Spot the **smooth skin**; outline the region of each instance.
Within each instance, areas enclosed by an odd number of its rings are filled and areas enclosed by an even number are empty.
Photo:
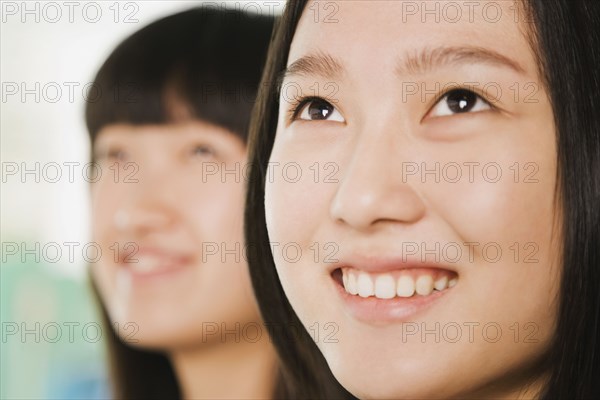
[[[295,263],[279,251],[272,252],[279,276],[289,301],[307,329],[333,322],[337,328],[333,340],[317,339],[317,344],[339,382],[358,398],[532,398],[537,394],[545,376],[535,366],[549,346],[554,327],[560,269],[555,191],[557,166],[553,114],[528,37],[529,26],[521,18],[515,23],[514,2],[493,2],[502,7],[502,18],[495,23],[482,16],[483,0],[470,20],[466,6],[461,20],[454,23],[420,15],[403,17],[408,1],[337,1],[336,23],[325,23],[313,14],[318,2],[308,2],[292,41],[283,87],[292,82],[304,96],[320,96],[331,105],[325,118],[314,118],[324,107],[322,103],[301,104],[295,115],[296,96],[284,91],[280,97],[279,120],[270,163],[299,163],[304,174],[298,182],[279,176],[266,184],[265,206],[269,239],[274,242],[299,244],[303,257]],[[315,263],[315,248],[323,249],[327,243],[336,243],[335,259],[399,256],[406,242],[425,244],[419,250],[442,248],[449,243],[461,244],[464,256],[450,265],[438,251],[439,262],[458,274],[458,283],[441,298],[406,321],[371,323],[359,320],[348,310],[331,275],[331,262],[322,251]],[[441,175],[403,175],[408,165],[423,165],[430,170],[450,164],[479,163],[471,180],[468,167],[462,169],[463,178],[455,183]],[[456,86],[470,89],[479,96],[468,112],[455,112],[444,93]],[[333,181],[314,177],[314,165],[332,163],[337,167]],[[495,254],[484,254],[481,247],[492,242],[503,251],[501,260],[491,262]],[[496,170],[481,171],[490,161],[499,164],[503,177],[495,182]],[[416,324],[420,333],[406,336],[407,323]],[[479,243],[469,258],[466,243]],[[421,254],[428,262],[435,262],[435,256]],[[439,332],[421,336],[422,327],[434,332]],[[449,328],[458,325],[462,330],[458,340],[456,330]],[[441,10],[449,2],[438,1]],[[415,85],[424,89],[412,94]],[[515,162],[521,175],[515,177]]]
[[[95,158],[103,173],[101,180],[92,186],[93,233],[103,252],[102,260],[92,266],[93,275],[110,316],[125,341],[141,348],[164,351],[174,364],[185,398],[269,398],[272,390],[275,358],[255,304],[243,249],[243,218],[244,184],[242,176],[224,172],[243,167],[246,155],[245,145],[240,138],[223,128],[199,120],[184,120],[164,125],[142,125],[114,124],[101,129],[95,144]],[[115,242],[121,253],[133,250],[128,262],[148,263],[146,254],[159,257],[159,263],[172,256],[181,258],[183,263],[160,274],[135,274],[127,263],[117,263]]]

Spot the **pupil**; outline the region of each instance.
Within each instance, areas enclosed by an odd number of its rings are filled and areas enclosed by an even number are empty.
[[[321,101],[314,101],[309,107],[309,114],[312,120],[324,120],[330,115],[333,110],[333,106],[327,102]]]
[[[475,105],[477,100],[476,95],[472,92],[464,90],[456,90],[449,94],[447,102],[449,107],[452,112],[457,113],[464,113],[470,111]]]

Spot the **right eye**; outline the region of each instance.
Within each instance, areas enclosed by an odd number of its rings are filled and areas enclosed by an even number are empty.
[[[123,162],[126,160],[127,156],[126,152],[119,148],[110,148],[103,151],[98,152],[96,156],[96,160],[102,160],[119,162]]]
[[[191,150],[191,154],[193,157],[197,157],[204,158],[211,157],[215,155],[215,153],[214,149],[210,146],[202,144],[198,144],[193,146]]]
[[[429,116],[434,117],[450,116],[459,114],[474,113],[484,111],[491,110],[492,106],[480,96],[470,90],[462,89],[456,89],[450,91],[441,99],[438,102],[430,112]]]
[[[127,158],[127,153],[124,151],[120,149],[114,148],[116,149],[111,149],[106,152],[106,158],[110,160],[119,161],[125,161]]]
[[[317,98],[312,99],[307,99],[300,103],[297,113],[298,119],[314,121],[317,120],[325,120],[341,122],[345,122],[345,119],[333,105],[323,99]]]

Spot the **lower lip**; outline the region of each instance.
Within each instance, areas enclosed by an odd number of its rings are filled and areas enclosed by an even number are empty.
[[[434,305],[453,288],[447,288],[442,291],[435,291],[426,296],[417,295],[407,298],[399,297],[395,297],[391,299],[382,299],[371,296],[366,298],[356,295],[352,295],[346,292],[344,288],[337,282],[333,280],[335,286],[344,303],[349,314],[354,318],[360,321],[371,324],[384,324],[406,322],[429,309]]]

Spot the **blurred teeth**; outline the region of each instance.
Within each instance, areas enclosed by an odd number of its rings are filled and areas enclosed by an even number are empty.
[[[126,264],[132,271],[139,272],[149,272],[158,270],[168,264],[168,260],[163,257],[147,256],[140,256],[132,256],[132,260]],[[133,260],[137,260],[137,262]]]
[[[429,270],[412,270],[412,272],[403,271],[396,273],[371,274],[366,272],[350,268],[342,268],[342,275],[343,287],[347,293],[365,298],[373,296],[380,299],[391,299],[395,297],[401,297],[408,298],[416,295],[423,296],[427,296],[433,293],[445,290],[456,285],[458,278],[453,274],[447,271],[433,272]]]

